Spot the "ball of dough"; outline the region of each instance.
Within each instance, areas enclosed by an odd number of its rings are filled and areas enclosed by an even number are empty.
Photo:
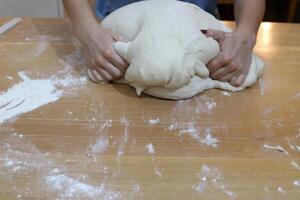
[[[240,91],[254,84],[259,76],[261,76],[264,70],[264,64],[257,56],[253,55],[252,62],[248,75],[244,83],[239,87],[234,87],[228,83],[213,80],[209,78],[209,72],[206,67],[207,63],[215,57],[220,51],[219,45],[213,38],[208,38],[200,32],[201,29],[214,29],[228,32],[232,31],[221,22],[205,11],[193,4],[174,0],[148,0],[130,4],[115,11],[105,18],[100,25],[105,28],[113,31],[129,41],[130,42],[116,42],[113,46],[116,52],[125,59],[127,60],[130,65],[121,83],[125,83],[134,87],[139,95],[143,92],[153,96],[168,99],[184,99],[192,97],[208,89],[216,88],[233,91]]]

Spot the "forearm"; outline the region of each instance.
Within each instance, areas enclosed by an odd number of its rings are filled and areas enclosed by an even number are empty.
[[[263,19],[264,14],[265,10],[265,0],[235,0],[235,18],[236,22],[237,32],[240,32],[246,36],[252,37],[255,41],[256,37],[260,24]]]
[[[72,22],[76,33],[78,37],[82,37],[83,32],[89,31],[90,30],[97,26],[97,21],[95,17],[89,4],[88,0],[63,0],[63,3],[68,15]]]

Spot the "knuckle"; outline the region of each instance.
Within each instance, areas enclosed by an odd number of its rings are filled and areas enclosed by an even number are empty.
[[[233,55],[229,54],[225,54],[224,53],[223,58],[226,63],[230,63],[228,62],[232,61],[233,57]]]
[[[120,78],[122,74],[121,71],[117,70],[115,73],[115,77],[118,78]]]
[[[234,62],[230,63],[230,69],[234,71],[238,71],[239,70],[239,66],[241,65],[237,64],[239,63]]]
[[[103,66],[104,62],[104,59],[101,57],[97,57],[96,59],[96,63],[98,66]],[[101,67],[101,68],[102,68],[103,67]]]
[[[98,67],[97,64],[96,60],[94,59],[90,59],[92,60],[88,60],[88,63],[89,67],[94,69]]]
[[[111,58],[113,54],[111,50],[110,49],[106,49],[105,51],[104,49],[103,56],[107,58]]]

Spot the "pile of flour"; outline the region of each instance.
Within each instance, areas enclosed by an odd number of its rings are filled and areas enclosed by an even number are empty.
[[[68,94],[69,91],[79,86],[83,86],[86,82],[86,77],[79,77],[71,74],[71,67],[67,66],[61,71],[55,74],[51,77],[47,79],[31,79],[25,71],[18,72],[21,82],[14,85],[5,92],[0,92],[0,124],[8,120],[16,117],[24,113],[27,113],[47,104],[54,102],[60,99],[64,94]]]

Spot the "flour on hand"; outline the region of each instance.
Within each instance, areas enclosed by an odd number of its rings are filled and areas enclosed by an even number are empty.
[[[213,80],[209,78],[209,72],[206,67],[207,63],[211,60],[218,54],[220,50],[218,42],[211,38],[208,38],[200,32],[201,29],[212,29],[230,32],[231,30],[212,16],[195,5],[174,0],[148,0],[134,3],[116,10],[102,21],[101,26],[107,29],[110,29],[130,42],[116,42],[113,46],[116,52],[130,63],[124,79],[119,82],[128,84],[134,87],[139,95],[143,92],[153,96],[169,99],[183,99],[192,97],[208,89],[216,88],[233,91],[240,91],[254,84],[259,76],[261,76],[264,70],[264,64],[257,56],[253,55],[252,62],[248,75],[244,83],[239,87],[234,87],[228,83]]]

